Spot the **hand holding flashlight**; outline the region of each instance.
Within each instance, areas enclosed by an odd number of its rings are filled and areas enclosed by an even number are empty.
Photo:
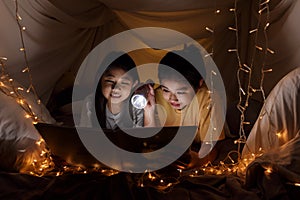
[[[147,80],[146,83],[142,83],[135,91],[132,97],[131,98],[131,102],[134,107],[138,109],[144,109],[147,105],[149,101],[155,101],[154,98],[154,92],[153,88],[154,84],[152,80]]]
[[[134,93],[134,94],[131,98],[131,102],[134,107],[138,109],[143,109],[144,111],[144,127],[156,127],[155,112],[155,106],[156,108],[155,99],[154,90],[153,88],[154,84],[152,80],[149,80],[145,82],[147,83],[142,83],[137,89]]]

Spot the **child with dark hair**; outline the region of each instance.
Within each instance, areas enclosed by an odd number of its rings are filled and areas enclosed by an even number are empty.
[[[129,55],[125,53],[120,56],[111,63],[108,66],[100,78],[96,90],[95,99],[93,99],[93,95],[88,96],[85,100],[82,112],[80,126],[89,127],[95,126],[95,123],[99,123],[102,128],[114,129],[119,128],[125,128],[140,127],[144,126],[144,109],[137,109],[131,106],[129,99],[135,86],[139,83],[138,75],[135,63]],[[106,63],[111,56],[115,57],[117,52],[113,52],[104,59],[103,63]],[[96,115],[91,114],[92,110],[92,106],[95,106]],[[92,119],[95,115],[97,119]]]
[[[211,151],[212,143],[225,138],[223,130],[220,135],[213,132],[215,131],[210,130],[211,106],[211,96],[202,76],[205,77],[205,73],[200,74],[198,70],[189,62],[184,58],[186,53],[189,56],[197,56],[198,62],[202,66],[197,66],[205,72],[204,63],[201,54],[198,49],[189,47],[181,51],[176,51],[168,52],[161,60],[158,69],[158,76],[160,83],[160,87],[155,90],[155,102],[161,106],[157,106],[157,113],[160,125],[163,126],[198,126],[197,132],[194,141],[194,146],[201,147],[201,151],[206,155],[206,152]],[[208,160],[212,160],[217,156],[214,149],[209,155],[201,159],[198,159],[198,164],[205,164]],[[194,153],[196,158],[198,158],[198,154]],[[201,153],[199,152],[199,157],[202,157]]]

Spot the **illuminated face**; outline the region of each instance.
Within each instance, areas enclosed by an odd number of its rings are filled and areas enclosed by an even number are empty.
[[[163,94],[164,99],[169,102],[169,103],[174,109],[179,110],[183,109],[184,108],[191,103],[192,100],[195,94],[194,90],[190,84],[187,81],[170,79],[162,79],[161,82],[161,86]]]
[[[136,83],[137,82],[133,82],[132,78],[122,69],[118,68],[113,68],[104,73],[103,77],[101,79],[101,87],[103,95],[107,100],[109,105],[110,104],[119,104],[126,100],[130,94],[132,88]]]

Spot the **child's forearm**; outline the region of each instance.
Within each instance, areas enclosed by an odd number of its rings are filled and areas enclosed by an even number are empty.
[[[155,127],[156,125],[155,115],[155,111],[150,109],[148,110],[149,109],[144,109],[144,127]]]

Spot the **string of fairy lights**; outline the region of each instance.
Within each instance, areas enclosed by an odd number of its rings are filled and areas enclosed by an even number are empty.
[[[5,94],[8,96],[9,96],[16,100],[16,101],[26,113],[24,117],[27,118],[31,118],[34,124],[38,122],[38,117],[34,112],[32,109],[32,107],[23,96],[21,93],[23,90],[24,92],[24,88],[15,84],[14,81],[7,72],[6,70],[5,63],[7,60],[7,58],[5,57],[0,57],[1,77],[0,86],[0,90]]]
[[[29,82],[29,86],[26,91],[28,94],[31,90],[32,91],[36,99],[38,104],[42,103],[38,96],[34,86],[33,85],[33,81],[29,65],[26,48],[25,49],[25,44],[23,34],[24,31],[26,31],[26,27],[21,25],[22,18],[19,13],[19,11],[18,0],[15,0],[15,16],[19,31],[20,38],[21,44],[20,50],[23,54],[25,65],[26,66],[22,69],[22,73],[27,73],[28,78]]]
[[[240,54],[240,39],[238,11],[238,0],[234,0],[234,8],[228,10],[234,14],[234,27],[230,26],[228,28],[229,31],[234,31],[236,41],[235,48],[228,49],[228,53],[235,53],[238,65],[237,76],[239,91],[239,100],[237,107],[240,112],[240,121],[239,138],[235,142],[238,146],[237,150],[230,151],[225,158],[216,165],[209,162],[205,165],[191,170],[187,170],[177,169],[178,173],[177,177],[173,176],[169,177],[158,172],[151,172],[147,171],[137,176],[136,184],[141,187],[149,186],[162,191],[168,191],[181,181],[184,177],[198,177],[204,175],[223,175],[236,174],[239,172],[245,172],[247,165],[257,157],[263,155],[263,151],[261,148],[258,154],[252,154],[248,157],[242,160],[240,156],[241,144],[246,143],[246,136],[244,128],[244,124],[249,124],[245,118],[245,112],[249,106],[249,100],[253,93],[260,92],[265,102],[265,93],[263,87],[265,73],[271,72],[273,69],[267,69],[265,61],[267,54],[274,54],[273,50],[269,49],[268,44],[267,30],[270,24],[269,19],[270,12],[269,7],[269,0],[259,1],[258,12],[257,26],[253,29],[249,31],[249,35],[254,38],[253,50],[250,64],[242,62]],[[39,159],[33,159],[30,166],[27,170],[30,174],[38,176],[51,175],[59,176],[68,173],[79,173],[86,174],[92,172],[98,172],[103,174],[109,176],[119,173],[118,171],[98,166],[92,169],[87,169],[80,167],[70,165],[66,163],[60,163],[60,166],[54,166],[50,151],[45,146],[45,141],[41,139],[35,143],[43,148],[39,155]],[[14,98],[17,102],[26,112],[26,118],[31,118],[34,124],[40,120],[32,110],[31,106],[22,95],[19,91],[25,90],[24,88],[15,86],[13,80],[7,72],[5,65],[7,57],[0,57],[1,74],[0,89],[3,93]],[[39,105],[41,102],[35,90],[27,56],[23,34],[27,29],[22,23],[22,18],[19,12],[18,0],[14,0],[16,9],[15,14],[16,21],[19,29],[21,44],[20,50],[23,54],[25,66],[21,72],[27,73],[29,81],[29,85],[25,92],[33,92]],[[253,86],[251,82],[254,69],[257,51],[263,52],[263,62],[260,67],[261,75],[260,84],[258,88]],[[258,45],[258,33],[263,28],[264,42],[264,46]],[[210,32],[214,38],[215,24],[211,27],[205,27],[205,30]],[[222,12],[217,8],[215,0],[215,6],[214,13],[216,17]],[[210,80],[213,89],[213,76],[218,75],[212,70]],[[213,46],[211,51],[203,57],[214,56]],[[268,167],[266,171],[267,174],[272,172],[272,169]],[[241,77],[247,80],[245,86],[242,82]],[[262,15],[266,16],[263,22]],[[234,159],[238,156],[238,160]]]
[[[266,99],[264,90],[263,86],[265,73],[272,72],[272,69],[266,69],[266,58],[268,53],[274,54],[275,52],[268,47],[268,38],[267,31],[270,24],[270,17],[269,0],[261,1],[258,2],[257,22],[256,27],[248,32],[254,39],[253,46],[250,64],[243,63],[240,58],[239,47],[238,28],[228,28],[236,32],[236,48],[227,51],[231,52],[235,52],[238,62],[239,67],[237,71],[237,77],[239,89],[239,101],[237,107],[240,112],[240,120],[239,139],[234,142],[238,145],[238,152],[242,151],[241,150],[241,144],[245,144],[245,148],[247,148],[246,140],[247,138],[246,133],[245,135],[244,125],[248,125],[251,123],[247,121],[246,122],[245,113],[249,105],[249,100],[253,94],[253,93],[260,92],[264,103]],[[260,147],[258,152],[253,152],[248,155],[244,155],[243,160],[239,157],[237,164],[239,172],[245,175],[245,171],[249,163],[251,163],[255,158],[259,157],[264,154],[264,150]],[[260,67],[261,76],[260,80],[260,84],[258,88],[255,88],[252,84],[253,71],[255,70],[255,67]],[[258,45],[258,37],[260,29],[263,29],[264,41],[263,40],[264,46]],[[234,11],[235,19],[235,27],[238,27],[237,6],[237,0],[235,0],[235,8],[230,11]],[[263,53],[262,63],[255,63],[256,55],[261,52]],[[269,175],[273,170],[269,167],[265,167],[265,174]],[[242,84],[241,77],[243,77],[246,81],[245,85]],[[265,19],[263,22],[263,14]]]
[[[254,45],[252,52],[250,64],[242,63],[238,50],[239,46],[239,41],[236,35],[236,47],[235,51],[238,62],[239,67],[237,73],[237,77],[239,89],[239,101],[237,107],[241,114],[240,117],[240,128],[239,132],[240,138],[236,141],[238,144],[238,150],[240,150],[240,144],[246,143],[246,136],[244,128],[244,125],[248,125],[251,123],[245,120],[245,113],[249,105],[249,100],[254,93],[259,92],[262,94],[263,102],[265,102],[265,94],[263,86],[264,78],[265,73],[273,71],[270,69],[264,69],[266,68],[265,64],[266,58],[268,52],[274,54],[274,51],[268,48],[268,44],[267,29],[270,25],[269,18],[270,14],[269,9],[269,0],[263,1],[260,0],[258,6],[258,15],[257,24],[255,28],[249,31],[249,35],[253,37]],[[260,83],[259,88],[256,89],[252,84],[253,70],[254,72],[255,67],[260,67],[261,75]],[[256,51],[264,51],[264,56],[262,60],[261,66],[254,66],[255,64],[256,56],[258,52]],[[258,35],[262,26],[263,28],[264,37],[264,41],[265,46],[261,47],[258,43]],[[241,77],[245,78],[247,84],[243,87],[241,81]],[[235,23],[237,28],[238,21],[236,11],[234,8],[235,18]],[[262,15],[264,15],[266,19],[263,23],[262,19]],[[237,36],[238,34],[238,29],[235,29]],[[234,2],[237,4],[237,1]]]
[[[267,29],[270,25],[269,18],[270,13],[269,10],[269,0],[263,2],[259,1],[258,15],[257,26],[255,29],[249,31],[249,34],[255,34],[254,38],[254,51],[251,60],[250,66],[242,62],[240,55],[239,32],[238,20],[238,2],[239,1],[235,0],[234,4],[234,8],[229,9],[229,11],[234,13],[235,27],[229,26],[228,30],[235,32],[236,44],[235,48],[231,49],[228,49],[228,52],[235,52],[238,63],[237,77],[239,89],[239,103],[236,105],[240,112],[240,123],[239,138],[235,142],[238,146],[237,150],[230,151],[225,159],[221,161],[216,165],[211,163],[207,163],[206,165],[195,170],[189,171],[189,176],[194,177],[198,175],[209,174],[213,174],[218,175],[223,174],[244,173],[248,164],[254,160],[257,157],[261,156],[263,154],[263,150],[264,149],[260,148],[258,153],[255,154],[253,153],[242,160],[240,155],[241,149],[241,144],[245,144],[247,139],[244,128],[244,124],[249,124],[245,118],[245,112],[249,105],[249,100],[253,93],[257,92],[261,92],[263,99],[263,103],[265,100],[265,95],[263,87],[264,74],[272,71],[272,69],[266,69],[265,62],[267,53],[274,54],[274,51],[268,48],[268,44]],[[261,77],[259,89],[255,89],[251,84],[252,78],[252,73],[254,69],[254,64],[256,52],[257,50],[264,51],[263,63],[260,65],[261,71]],[[258,38],[258,32],[260,29],[263,25],[264,41],[265,46],[261,47],[258,43],[257,36]],[[241,78],[241,73],[245,73],[243,77],[247,76],[248,80],[245,87],[242,83]],[[213,34],[214,34],[214,28],[205,27],[205,29]],[[266,16],[266,20],[262,26],[262,15]],[[220,13],[220,9],[215,9],[215,13],[218,14]],[[206,56],[213,56],[213,48],[212,51]],[[270,172],[272,171],[269,167],[266,171]],[[235,160],[236,156],[239,160]],[[244,87],[248,88],[245,91]],[[213,71],[212,74],[216,74]],[[211,80],[212,82],[212,75]]]
[[[213,135],[215,135],[215,131],[218,130],[215,128],[214,119],[213,120],[211,116],[210,118],[210,123],[213,127],[212,133],[211,131],[209,134],[209,142],[206,142],[206,144],[210,144],[211,148],[212,149],[214,145],[213,142]],[[210,75],[210,88],[209,92],[211,96],[214,95],[215,92],[214,87],[214,76],[217,76],[217,73],[213,70],[212,70],[209,75]],[[215,29],[215,23],[213,23],[211,29],[210,27],[206,27],[205,30],[211,33],[211,37],[213,41],[214,37]],[[216,1],[214,1],[214,20],[212,21],[216,21],[216,18],[219,13],[220,15],[220,11],[218,8],[217,10]],[[206,55],[204,55],[204,59],[207,58],[213,57],[214,55],[214,48],[212,44],[211,51],[211,52]],[[215,102],[210,97],[209,107],[208,105],[207,109],[212,109],[214,106],[215,108]]]
[[[16,101],[22,108],[26,113],[25,118],[31,118],[34,124],[38,122],[39,120],[38,116],[36,114],[32,109],[32,105],[28,102],[22,93],[24,90],[27,93],[33,92],[34,95],[38,104],[42,103],[41,102],[37,94],[33,85],[32,77],[30,72],[30,68],[28,62],[24,39],[23,36],[23,32],[26,31],[26,27],[21,25],[21,23],[20,23],[22,19],[18,11],[19,6],[18,5],[18,0],[14,0],[16,9],[15,11],[15,15],[19,30],[21,39],[21,46],[19,49],[22,53],[24,57],[25,65],[24,69],[22,71],[23,73],[27,73],[29,80],[29,87],[26,89],[19,85],[15,83],[13,78],[8,73],[6,68],[5,63],[8,59],[7,57],[0,57],[1,77],[0,86],[0,90],[5,94],[15,99]]]
[[[19,9],[18,0],[14,0],[15,6],[15,18],[18,26],[21,44],[19,50],[22,54],[24,59],[25,66],[22,70],[22,73],[27,73],[29,81],[29,85],[26,89],[22,86],[15,82],[13,78],[9,74],[6,68],[5,62],[9,59],[5,57],[0,57],[1,76],[0,81],[0,91],[10,97],[16,100],[17,103],[26,113],[24,117],[28,119],[31,119],[33,124],[35,124],[44,120],[38,116],[33,110],[32,106],[26,97],[25,93],[30,93],[34,95],[37,105],[41,105],[41,100],[39,99],[35,89],[33,85],[33,81],[31,73],[27,56],[23,34],[27,29],[25,26],[22,26],[22,18],[19,13]],[[26,160],[25,160],[20,168],[20,171],[34,175],[40,176],[45,174],[45,172],[53,169],[53,163],[50,151],[46,147],[45,141],[41,138],[35,143],[36,147],[36,152],[31,152],[30,156],[26,150],[22,151],[26,156]]]

